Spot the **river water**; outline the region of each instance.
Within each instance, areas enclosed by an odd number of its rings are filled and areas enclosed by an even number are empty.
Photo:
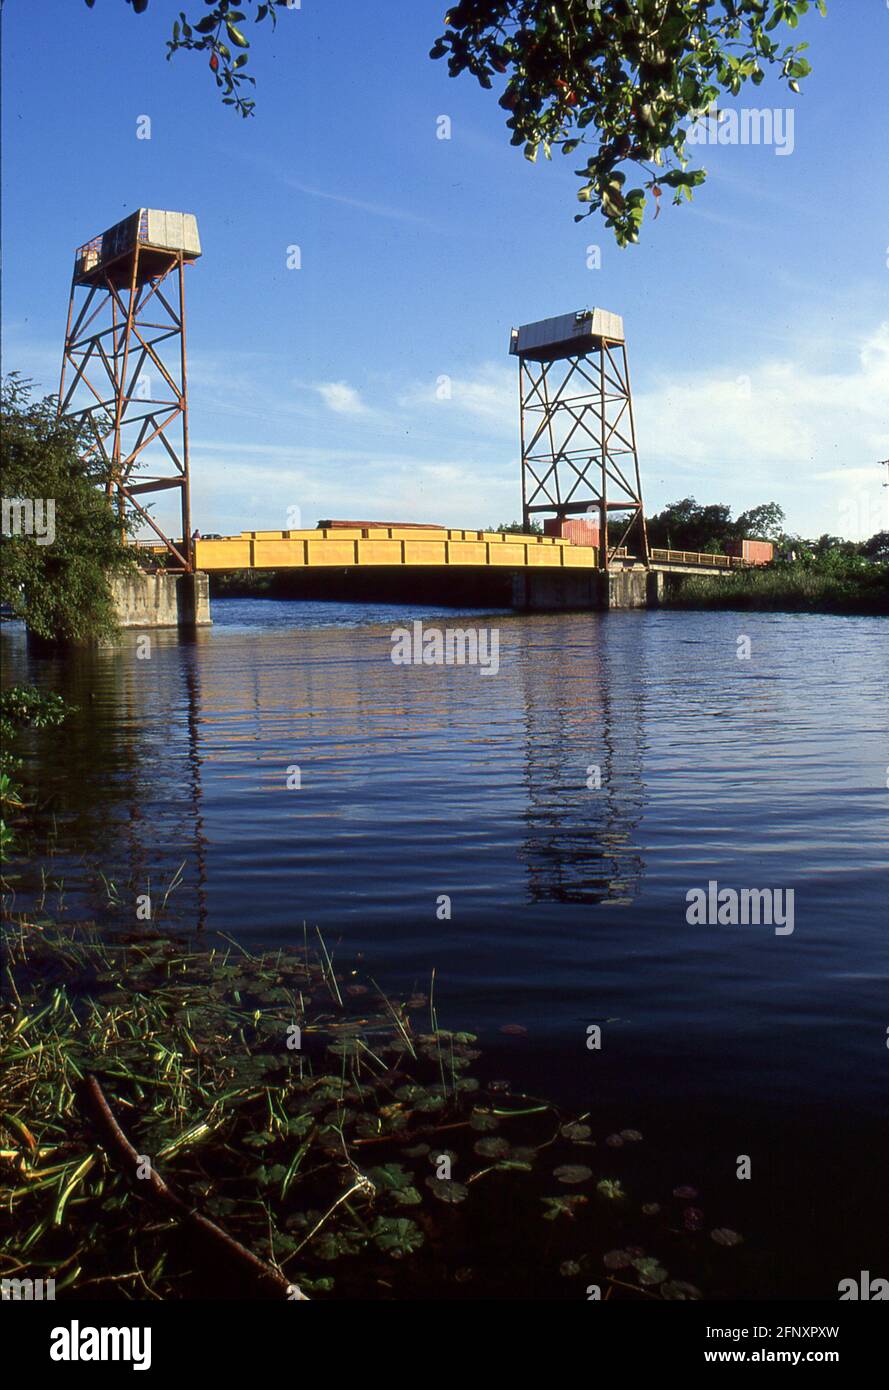
[[[5,681],[55,688],[79,708],[62,730],[39,736],[51,757],[24,770],[39,794],[54,853],[19,879],[13,908],[132,926],[138,895],[148,893],[164,930],[227,932],[262,945],[299,941],[317,926],[343,964],[357,956],[388,992],[428,988],[433,969],[440,1024],[477,1031],[489,1066],[526,1090],[593,1112],[603,1124],[638,1126],[666,1172],[700,1187],[764,1254],[751,1295],[835,1298],[837,1281],[866,1269],[889,1278],[886,1103],[889,1090],[887,823],[889,654],[884,620],[847,616],[674,612],[539,615],[434,613],[427,609],[230,599],[213,601],[214,627],[195,636],[126,634],[116,648],[52,658],[30,653],[21,630],[3,632]],[[393,665],[392,630],[417,621],[439,628],[472,626],[499,634],[499,671],[485,676],[478,666]],[[787,925],[688,923],[686,894],[713,881],[722,889],[773,889]],[[738,1155],[749,1155],[752,1179],[737,1181]],[[588,1048],[591,1024],[601,1028],[601,1049]]]

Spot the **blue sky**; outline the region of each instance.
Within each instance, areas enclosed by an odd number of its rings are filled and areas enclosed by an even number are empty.
[[[204,532],[279,527],[335,516],[488,525],[520,515],[516,365],[506,352],[511,325],[594,304],[622,313],[627,334],[647,511],[689,494],[741,510],[766,500],[779,500],[794,531],[865,536],[889,525],[889,495],[876,461],[889,455],[889,225],[886,169],[888,8],[877,0],[832,0],[826,21],[813,14],[800,27],[815,71],[796,98],[768,81],[725,105],[794,108],[793,152],[779,156],[773,146],[725,145],[700,151],[710,176],[691,206],[666,207],[635,247],[621,252],[597,217],[574,223],[577,155],[532,166],[511,146],[495,97],[426,56],[444,15],[442,0],[305,0],[271,29],[251,25],[258,114],[247,122],[221,106],[203,57],[181,53],[168,64],[163,43],[184,0],[154,0],[140,17],[120,0],[8,0],[4,7],[4,363],[56,391],[74,247],[140,206],[193,211],[198,217],[205,254],[188,277],[193,516]],[[287,247],[301,247],[302,269],[287,270]],[[135,138],[142,115],[151,117],[151,140]],[[435,136],[440,115],[451,120],[451,140]],[[587,268],[589,246],[601,247],[601,268]],[[451,379],[450,399],[436,398],[442,376]]]

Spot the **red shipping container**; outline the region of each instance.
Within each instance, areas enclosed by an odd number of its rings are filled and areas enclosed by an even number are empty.
[[[547,518],[544,522],[544,535],[570,540],[573,544],[598,547],[599,543],[599,525],[598,518]]]
[[[728,542],[725,547],[727,554],[741,558],[749,563],[758,565],[770,563],[774,557],[774,543],[770,541],[751,539]]]

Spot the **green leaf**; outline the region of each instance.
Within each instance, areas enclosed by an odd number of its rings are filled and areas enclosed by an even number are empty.
[[[425,1237],[415,1222],[407,1218],[398,1218],[378,1217],[371,1229],[371,1236],[379,1249],[393,1258],[400,1258],[419,1248],[424,1242]]]
[[[226,30],[232,42],[237,46],[241,48],[249,48],[249,42],[241,32],[230,22],[226,20]]]

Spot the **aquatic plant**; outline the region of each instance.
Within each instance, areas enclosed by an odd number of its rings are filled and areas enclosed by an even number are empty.
[[[564,1116],[554,1104],[466,1073],[481,1057],[475,1034],[440,1029],[431,991],[427,1027],[414,1025],[428,1000],[392,1001],[374,982],[336,971],[325,944],[254,955],[221,934],[198,950],[174,936],[112,935],[20,921],[2,933],[6,1000],[0,1011],[0,1204],[9,1230],[0,1259],[4,1278],[36,1269],[55,1279],[57,1296],[173,1299],[185,1297],[293,1298],[521,1296],[530,1274],[538,1296],[585,1296],[572,1280],[601,1279],[608,1296],[683,1298],[707,1282],[715,1260],[723,1282],[741,1254],[716,1250],[735,1234],[720,1226],[710,1238],[681,1230],[675,1209],[638,1206],[620,1178],[598,1177],[582,1159],[595,1148],[590,1115]],[[552,1181],[590,1191],[551,1193]]]

